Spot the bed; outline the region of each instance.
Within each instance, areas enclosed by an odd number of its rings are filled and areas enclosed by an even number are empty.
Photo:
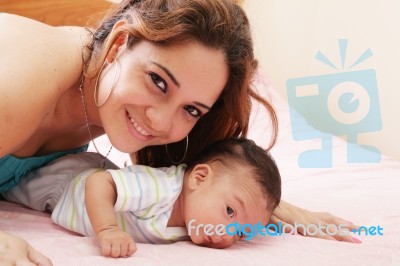
[[[37,249],[49,257],[56,266],[83,265],[142,265],[154,266],[163,265],[400,265],[400,186],[400,162],[385,156],[377,163],[348,164],[345,159],[347,143],[339,137],[333,137],[333,166],[329,168],[299,168],[299,154],[319,145],[319,140],[303,141],[293,141],[288,104],[276,91],[260,70],[254,81],[254,85],[273,105],[277,111],[280,124],[279,138],[271,152],[280,168],[283,184],[283,200],[314,211],[327,211],[360,225],[371,226],[380,226],[384,235],[353,235],[363,242],[359,244],[323,240],[295,235],[288,235],[284,237],[258,236],[251,241],[242,241],[228,249],[218,250],[196,246],[189,242],[181,242],[165,245],[138,244],[138,251],[130,258],[115,259],[102,257],[93,239],[69,232],[52,223],[48,214],[38,212],[7,202],[0,202],[0,229],[13,233],[27,240]],[[252,112],[250,133],[249,137],[264,147],[268,145],[270,128],[266,113],[259,106],[255,105]],[[128,162],[128,156],[114,151],[111,155],[111,159],[121,166]],[[97,139],[102,149],[108,150],[107,138]],[[310,126],[301,130],[316,130]]]

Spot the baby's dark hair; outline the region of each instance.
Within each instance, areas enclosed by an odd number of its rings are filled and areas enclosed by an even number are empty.
[[[243,166],[248,166],[252,168],[252,175],[261,186],[267,198],[267,209],[272,212],[279,204],[281,196],[281,178],[279,170],[274,160],[271,156],[268,151],[258,146],[254,141],[243,138],[231,138],[231,139],[220,141],[214,144],[197,158],[188,168],[189,172],[196,164],[209,163],[213,161],[218,161],[225,165],[227,168],[232,170],[232,162],[238,163],[242,163]]]

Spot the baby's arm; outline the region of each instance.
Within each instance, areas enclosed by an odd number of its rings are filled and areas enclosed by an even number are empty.
[[[120,257],[124,257],[131,256],[136,250],[136,245],[131,236],[127,233],[119,229],[116,214],[115,216],[114,207],[117,197],[117,193],[116,186],[112,178],[111,174],[105,171],[99,171],[88,177],[86,181],[85,194],[85,203],[90,221],[97,238],[100,243],[103,256]]]

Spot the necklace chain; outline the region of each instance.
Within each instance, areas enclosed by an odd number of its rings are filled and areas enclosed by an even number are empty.
[[[82,80],[80,85],[78,89],[80,92],[83,108],[84,112],[85,120],[88,131],[89,136],[92,143],[97,153],[102,157],[103,161],[102,167],[104,168],[106,163],[106,160],[112,149],[112,145],[105,156],[101,153],[100,152],[95,142],[90,129],[88,115],[86,104],[83,92],[84,75],[83,77],[82,75]]]

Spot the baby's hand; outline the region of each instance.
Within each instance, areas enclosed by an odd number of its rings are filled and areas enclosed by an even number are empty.
[[[132,255],[137,250],[135,242],[129,234],[119,229],[108,229],[98,233],[97,237],[100,243],[102,255],[104,256],[117,258],[120,257],[127,257]]]

